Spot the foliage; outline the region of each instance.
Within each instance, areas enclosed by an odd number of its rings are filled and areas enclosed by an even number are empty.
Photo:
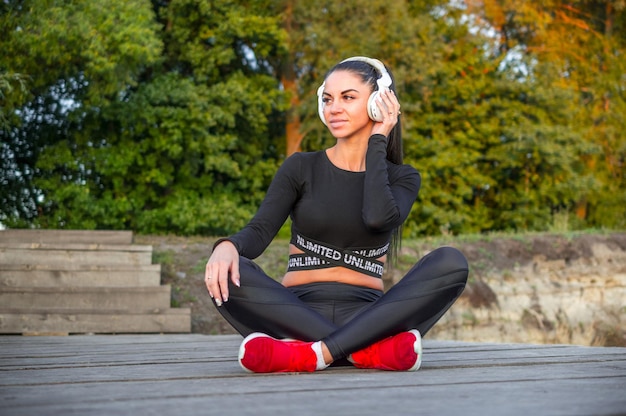
[[[3,188],[1,221],[8,225],[34,225],[53,226],[59,223],[78,224],[51,213],[54,220],[48,219],[50,204],[58,205],[71,194],[86,195],[90,190],[84,186],[90,172],[89,161],[82,161],[79,154],[73,154],[82,142],[91,142],[89,122],[97,121],[102,108],[117,98],[123,90],[137,85],[139,72],[147,65],[158,60],[161,44],[153,32],[156,27],[149,2],[138,0],[125,2],[6,1],[1,6],[0,30],[3,53],[0,59],[0,71],[22,74],[28,91],[7,94],[3,101],[4,113],[11,114],[10,127],[2,131],[2,178]],[[39,166],[40,153],[53,153],[55,147],[60,150],[55,163]],[[62,194],[57,202],[54,192]],[[80,224],[87,229],[89,224]],[[49,184],[50,188],[41,187]]]
[[[626,172],[624,168],[626,149],[625,127],[626,122],[626,62],[623,57],[626,46],[626,7],[623,1],[606,0],[594,2],[553,0],[547,3],[531,1],[498,1],[488,0],[471,9],[496,35],[496,48],[509,56],[521,55],[525,67],[529,72],[524,80],[546,89],[566,92],[572,98],[558,101],[552,99],[554,106],[570,116],[563,126],[563,134],[576,134],[584,151],[577,155],[582,166],[577,167],[581,190],[576,201],[562,201],[559,208],[572,212],[578,226],[621,228],[626,227]],[[558,148],[559,157],[575,157],[570,148]]]
[[[626,11],[622,0],[584,1],[489,0],[457,2],[364,0],[301,2],[293,0],[153,0],[105,1],[9,0],[0,3],[0,159],[0,224],[15,227],[130,229],[140,233],[161,233],[219,235],[234,232],[253,215],[278,165],[293,149],[317,150],[334,142],[317,117],[315,92],[328,68],[344,57],[362,55],[381,57],[394,73],[401,102],[406,161],[419,169],[423,178],[423,188],[404,229],[409,236],[551,229],[557,221],[566,229],[626,228],[626,121],[626,64],[624,60]]]
[[[270,52],[281,47],[282,34],[272,16],[263,15],[263,4],[257,2],[259,14],[251,14],[244,6],[232,7],[231,2],[189,1],[180,0],[158,6],[145,1],[77,2],[71,4],[32,1],[30,14],[25,6],[15,14],[19,17],[13,27],[14,38],[7,41],[16,55],[34,54],[34,58],[4,62],[2,66],[28,73],[37,72],[30,65],[46,61],[60,70],[31,86],[33,100],[24,105],[32,115],[45,121],[35,128],[31,122],[11,131],[13,149],[30,139],[36,152],[29,162],[35,187],[40,194],[30,221],[36,226],[56,228],[98,228],[131,229],[141,232],[222,233],[242,226],[259,203],[276,167],[275,137],[268,135],[268,126],[285,105],[276,81],[264,70],[263,61]],[[52,45],[36,47],[42,29],[49,44],[61,44],[74,50],[51,49]],[[18,226],[20,218],[4,210],[4,223]],[[60,30],[67,20],[76,21],[76,32]],[[86,46],[77,44],[80,38],[93,39]],[[63,108],[64,102],[71,102],[70,108]]]
[[[421,47],[426,53],[440,58],[428,67],[418,87],[415,101],[422,104],[415,115],[409,115],[407,153],[422,171],[426,185],[420,196],[420,208],[412,213],[413,234],[462,233],[496,230],[540,230],[551,222],[553,212],[563,207],[570,208],[580,197],[582,192],[593,184],[593,180],[584,176],[580,158],[593,150],[581,140],[581,133],[567,128],[572,119],[563,104],[573,99],[571,92],[545,85],[539,80],[532,82],[526,77],[520,80],[517,73],[522,62],[507,64],[503,56],[493,52],[489,38],[469,35],[470,27],[460,23],[466,16],[458,10],[450,9],[440,21],[436,38],[427,38]]]

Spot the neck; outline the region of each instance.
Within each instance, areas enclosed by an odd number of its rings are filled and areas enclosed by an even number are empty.
[[[327,150],[327,154],[332,163],[336,166],[344,170],[359,172],[365,171],[366,169],[365,159],[368,145],[367,142],[358,141],[360,142],[339,139],[335,145]]]

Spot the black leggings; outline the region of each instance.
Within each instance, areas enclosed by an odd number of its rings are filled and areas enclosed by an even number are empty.
[[[363,287],[334,283],[318,283],[287,288],[264,273],[262,269],[249,259],[241,257],[240,262],[241,287],[237,287],[229,282],[229,299],[217,310],[241,335],[246,336],[254,332],[262,332],[277,338],[290,338],[305,341],[323,340],[335,360],[345,358],[350,354],[389,336],[416,328],[423,336],[439,320],[461,294],[466,284],[468,273],[468,262],[461,252],[451,247],[441,247],[424,256],[401,280],[385,293]]]

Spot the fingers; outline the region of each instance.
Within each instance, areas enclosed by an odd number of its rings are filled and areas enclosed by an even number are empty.
[[[240,279],[239,268],[239,264],[240,263],[236,262],[232,264],[230,275],[232,281],[235,286],[240,287]]]
[[[215,247],[205,267],[205,284],[210,295],[219,308],[223,303],[228,301],[229,295],[229,277],[235,286],[240,287],[239,260],[239,254],[234,244],[226,240]]]
[[[217,264],[219,265],[217,278],[216,281],[219,287],[218,293],[216,293],[216,298],[215,298],[217,306],[221,306],[221,302],[227,302],[229,294],[228,287],[228,269],[226,265],[222,264]]]
[[[397,120],[397,116],[402,113],[400,113],[400,105],[397,98],[392,90],[386,89],[379,94],[379,96],[381,101],[383,105],[380,109],[387,113],[386,114],[387,117],[392,120]]]
[[[382,115],[382,121],[375,123],[372,132],[372,134],[378,133],[387,136],[398,122],[398,117],[400,113],[400,105],[394,92],[388,89],[384,89],[378,96],[377,103]]]
[[[233,283],[238,286],[239,284],[239,273],[237,269],[236,273],[230,271],[231,267],[227,263],[219,262],[208,262],[205,271],[205,284],[210,296],[214,299],[215,303],[219,308],[223,303],[228,301],[229,294],[228,283],[229,275],[232,275]]]
[[[217,270],[211,263],[207,263],[205,271],[205,284],[211,298],[215,299],[215,293],[222,293],[219,289],[217,274]],[[221,305],[221,297],[219,301]],[[216,302],[217,304],[217,299]]]

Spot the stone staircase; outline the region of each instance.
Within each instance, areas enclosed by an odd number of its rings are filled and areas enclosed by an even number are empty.
[[[132,232],[122,231],[50,230],[0,230],[0,333],[32,335],[86,333],[189,333],[191,329],[191,313],[189,308],[170,308],[170,286],[160,284],[161,265],[152,263],[152,246],[134,245]]]

